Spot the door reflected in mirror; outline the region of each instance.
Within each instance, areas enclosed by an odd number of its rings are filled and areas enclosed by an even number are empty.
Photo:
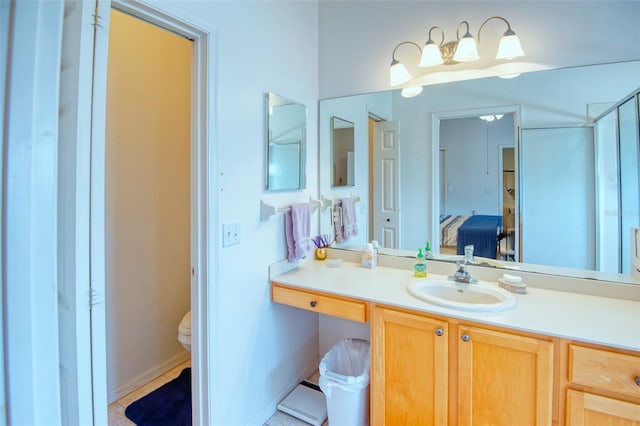
[[[305,188],[305,155],[306,133],[306,106],[269,92],[266,96],[266,141],[267,145],[266,154],[266,190],[271,191],[296,190]]]
[[[332,172],[332,186],[336,187],[347,186],[354,186],[355,182],[354,164],[355,154],[354,150],[355,146],[354,137],[354,123],[332,115],[331,120],[331,134]]]

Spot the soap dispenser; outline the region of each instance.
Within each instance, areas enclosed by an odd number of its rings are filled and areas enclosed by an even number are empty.
[[[416,257],[416,260],[414,264],[414,276],[417,277],[426,277],[427,275],[427,267],[423,252],[421,247]]]
[[[430,242],[426,240],[424,255],[425,258],[428,259],[433,258],[433,254],[430,246]]]
[[[361,258],[361,263],[362,267],[369,268],[375,268],[377,263],[377,258],[375,250],[374,252],[373,244],[369,243],[364,247],[366,248],[362,251]]]

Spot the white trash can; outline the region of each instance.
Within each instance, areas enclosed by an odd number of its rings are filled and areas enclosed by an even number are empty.
[[[368,341],[360,339],[349,338],[337,342],[322,359],[319,366],[319,385],[326,398],[328,418],[330,426],[369,426],[369,393],[370,345]]]

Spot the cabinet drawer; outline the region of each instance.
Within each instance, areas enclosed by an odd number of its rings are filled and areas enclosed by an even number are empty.
[[[629,355],[574,345],[570,345],[569,352],[569,381],[573,383],[587,386],[640,398],[640,356]]]
[[[566,407],[566,425],[573,426],[598,425],[634,425],[640,423],[640,404],[636,404],[602,396],[568,389],[567,394]]]
[[[273,284],[272,289],[272,300],[275,302],[329,315],[363,323],[367,321],[365,302],[353,300],[345,299],[337,297],[319,294],[309,291],[297,290]]]

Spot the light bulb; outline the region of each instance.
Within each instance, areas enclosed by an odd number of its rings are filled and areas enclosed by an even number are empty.
[[[423,46],[421,60],[419,64],[420,67],[436,66],[444,63],[439,46],[434,43],[434,42],[430,40]]]
[[[396,86],[404,83],[412,79],[411,75],[403,64],[398,61],[394,59],[391,64],[390,69],[390,86]]]
[[[521,47],[519,39],[513,31],[509,30],[503,34],[503,36],[500,41],[497,54],[496,55],[496,59],[501,59],[510,60],[516,57],[520,57],[525,55]]]
[[[475,61],[479,59],[476,42],[471,35],[469,35],[462,38],[459,42],[452,60],[459,62],[470,62]]]

